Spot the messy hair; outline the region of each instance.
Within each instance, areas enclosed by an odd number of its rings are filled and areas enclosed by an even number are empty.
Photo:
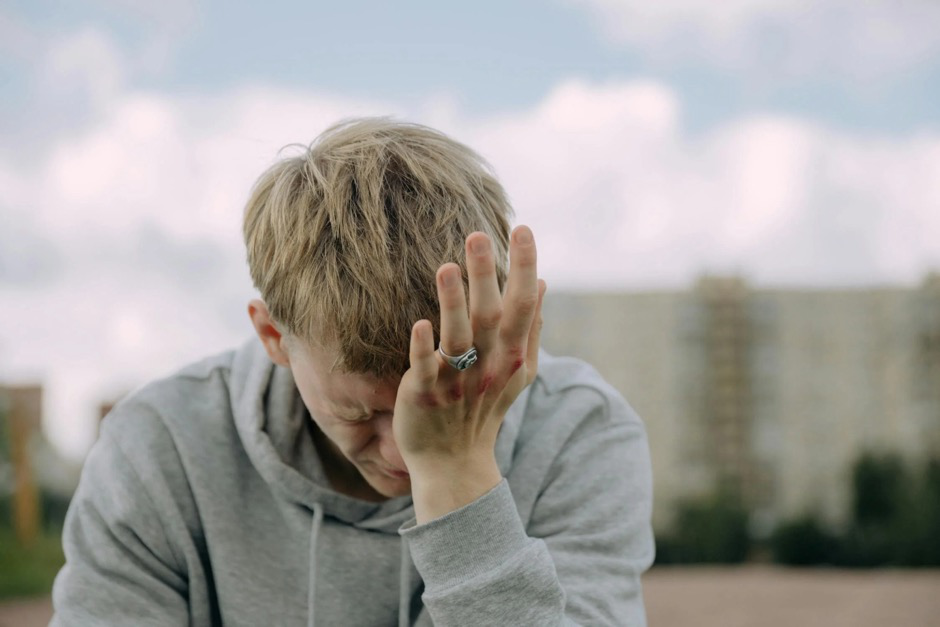
[[[464,241],[475,230],[488,234],[493,242],[500,290],[506,281],[511,207],[490,166],[473,150],[429,127],[379,118],[345,120],[329,128],[298,155],[278,161],[258,178],[246,206],[243,228],[251,276],[278,327],[308,345],[335,347],[340,355],[334,366],[344,371],[384,376],[401,374],[407,369],[411,328],[418,319],[429,319],[438,335],[440,320],[435,278],[438,267],[447,262],[459,263],[466,281]]]

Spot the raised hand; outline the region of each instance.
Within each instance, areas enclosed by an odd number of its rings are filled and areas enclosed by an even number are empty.
[[[410,473],[417,520],[422,523],[472,502],[502,480],[494,455],[495,442],[505,413],[524,387],[535,380],[541,323],[540,310],[546,284],[537,277],[537,258],[535,242],[530,229],[522,225],[513,231],[510,243],[510,268],[504,296],[499,292],[492,244],[485,233],[476,232],[467,237],[466,248],[469,288],[469,312],[459,265],[452,263],[442,265],[437,274],[437,286],[441,310],[441,350],[448,356],[460,356],[475,347],[477,361],[462,371],[449,364],[434,345],[431,322],[422,319],[413,325],[410,349],[410,369],[403,375],[397,394],[393,425],[396,443]]]

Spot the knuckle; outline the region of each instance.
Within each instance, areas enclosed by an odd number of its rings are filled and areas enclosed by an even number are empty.
[[[502,307],[496,307],[496,308],[481,312],[476,313],[475,318],[478,326],[485,330],[491,330],[498,327],[502,318]]]
[[[504,357],[507,362],[513,364],[514,366],[520,362],[524,361],[525,353],[525,348],[523,345],[516,343],[507,345],[504,349]]]
[[[464,394],[464,390],[463,386],[460,381],[455,381],[448,390],[448,398],[452,401],[459,401],[463,398]]]
[[[432,393],[425,392],[418,395],[417,400],[419,405],[426,408],[435,408],[439,406],[440,402],[436,395]]]
[[[535,311],[538,305],[538,292],[533,293],[527,293],[519,295],[515,300],[516,307],[522,312],[527,314]]]

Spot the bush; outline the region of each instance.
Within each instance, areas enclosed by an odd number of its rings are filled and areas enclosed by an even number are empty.
[[[68,505],[68,498],[41,491],[41,527],[33,543],[29,547],[21,545],[14,532],[12,521],[12,499],[8,497],[0,498],[0,600],[23,597],[49,595],[54,579],[65,561],[61,541],[64,512]]]
[[[898,455],[876,455],[866,452],[856,460],[851,473],[852,506],[850,522],[840,534],[829,533],[814,516],[808,515],[784,523],[771,535],[770,546],[775,562],[795,566],[830,564],[846,567],[940,567],[940,459],[933,459],[918,470],[907,466]],[[743,562],[754,547],[747,531],[748,514],[733,496],[721,493],[711,498],[684,502],[677,507],[675,527],[670,534],[657,536],[656,564],[677,564],[700,563],[729,564]]]
[[[62,495],[46,490],[40,490],[40,511],[42,528],[47,531],[61,530],[64,525],[65,517],[70,503],[71,497]]]
[[[0,599],[45,595],[50,593],[55,576],[65,561],[60,539],[60,533],[44,532],[38,536],[31,547],[20,546],[11,529],[0,528]]]
[[[776,563],[798,566],[817,565],[831,563],[836,559],[838,552],[838,539],[833,535],[826,532],[816,518],[809,515],[778,527],[771,538],[771,543],[773,558]]]
[[[678,563],[739,563],[745,561],[750,545],[747,529],[747,513],[730,497],[719,495],[702,501],[687,501],[679,506],[674,533],[657,539],[657,564]]]
[[[897,455],[875,455],[867,452],[859,457],[852,469],[852,519],[840,537],[827,534],[811,516],[783,524],[773,535],[774,560],[781,564],[802,565],[830,563],[845,567],[881,567],[940,566],[940,460],[930,460],[920,474],[907,467]]]
[[[852,475],[853,503],[853,519],[856,524],[866,526],[888,523],[897,518],[904,505],[905,490],[909,484],[909,479],[900,459],[897,455],[877,456],[871,453],[863,453],[854,464]]]
[[[882,566],[940,566],[940,540],[937,535],[940,524],[940,460],[930,460],[918,474],[905,466],[897,455],[876,456],[871,454],[863,454],[853,467],[853,520],[843,539],[838,561],[840,565],[869,567]]]

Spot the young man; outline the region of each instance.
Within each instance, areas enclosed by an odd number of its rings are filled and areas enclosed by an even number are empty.
[[[301,155],[281,161],[260,177],[247,206],[244,227],[251,276],[262,297],[247,306],[257,336],[236,350],[204,360],[136,392],[114,408],[89,456],[66,522],[64,540],[67,562],[54,585],[55,625],[461,625],[646,624],[639,578],[653,560],[650,465],[644,427],[633,409],[585,363],[539,352],[540,310],[545,284],[537,278],[535,241],[527,226],[509,232],[510,207],[500,185],[476,153],[430,128],[368,118],[330,128]]]

